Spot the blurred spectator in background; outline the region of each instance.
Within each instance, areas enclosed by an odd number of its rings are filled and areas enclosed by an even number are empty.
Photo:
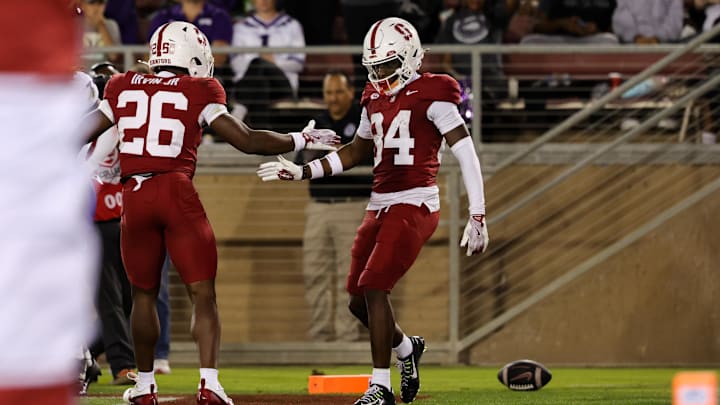
[[[106,18],[116,21],[119,27],[122,44],[138,44],[142,43],[139,35],[139,31],[137,11],[134,0],[107,0],[104,14]]]
[[[84,47],[99,47],[117,45],[122,45],[119,26],[116,21],[104,17],[106,0],[80,0],[79,5],[83,18],[83,24],[84,28],[83,37],[83,43]],[[87,66],[107,59],[117,63],[120,55],[116,54],[90,53],[85,53],[84,57]]]
[[[245,14],[245,0],[209,0],[210,4],[214,5],[227,11],[231,16],[240,16]]]
[[[333,43],[335,18],[338,12],[337,0],[283,0],[283,9],[291,16],[297,19],[303,28],[305,41],[307,45],[327,45]]]
[[[488,3],[484,0],[462,0],[460,7],[445,20],[435,42],[443,44],[460,44],[464,45],[491,44],[500,42],[501,36],[494,26],[491,15],[486,14]],[[461,53],[443,55],[442,65],[444,71],[452,75],[457,79],[463,79],[471,74],[471,62],[469,54]],[[497,56],[483,53],[483,69],[496,73],[499,69]]]
[[[534,33],[524,37],[520,43],[527,44],[618,44],[618,39],[612,32],[612,19],[616,4],[615,0],[585,0],[581,2],[574,0],[541,0],[538,9],[538,20],[534,27]]]
[[[684,17],[683,0],[617,0],[617,7],[613,15],[613,31],[623,43],[651,44],[677,42],[681,39]]]
[[[271,103],[275,101],[294,97],[297,93],[300,72],[304,68],[305,54],[299,53],[242,53],[233,56],[231,63],[234,74],[234,98],[239,104],[234,107],[233,115],[244,120],[248,112],[248,121],[255,127],[272,127],[272,122],[268,108]],[[276,6],[276,0],[253,0],[254,9],[251,15],[234,25],[232,45],[240,47],[296,47],[301,48],[305,46],[303,30],[299,22],[285,13],[278,10]]]
[[[460,7],[445,20],[436,41],[437,43],[471,45],[500,43],[502,38],[502,30],[495,27],[493,12],[497,11],[494,0],[461,0]],[[500,55],[484,53],[481,55],[482,61],[482,95],[481,100],[488,103],[483,108],[490,108],[494,101],[504,97],[505,92],[504,75],[501,68],[502,64]],[[470,92],[473,78],[471,74],[471,56],[467,53],[450,53],[442,55],[442,70],[455,77],[460,83],[466,92]],[[504,5],[505,0],[498,2]]]
[[[405,19],[415,26],[420,36],[420,40],[424,43],[432,43],[435,39],[440,28],[440,13],[443,8],[444,0],[402,0],[398,6],[398,11],[396,16]]]
[[[686,0],[686,7],[690,23],[697,33],[705,32],[713,28],[720,20],[720,0]],[[720,37],[715,37],[710,41],[715,43],[720,42]]]
[[[400,0],[340,0],[345,29],[347,37],[348,45],[362,45],[365,35],[372,24],[381,19],[396,16],[398,11]],[[360,54],[353,54],[352,59],[353,59],[354,71],[353,78],[354,88],[360,89],[364,89],[366,83],[367,71],[362,65],[362,58]]]
[[[303,273],[306,291],[305,296],[310,308],[309,337],[314,340],[325,341],[354,341],[359,339],[360,323],[347,309],[345,283],[351,260],[351,249],[357,229],[362,221],[372,186],[372,174],[337,176],[309,180],[310,199],[305,212],[305,229],[303,239]],[[323,82],[323,98],[328,108],[316,118],[316,126],[333,129],[340,137],[343,144],[352,142],[359,124],[361,109],[355,98],[352,84],[346,74],[340,71],[331,71],[325,75]],[[305,150],[298,153],[294,162],[302,165],[312,160],[322,158],[327,152]],[[372,168],[372,159],[367,159],[363,165]]]
[[[503,38],[503,43],[518,43],[526,36],[530,34],[534,31],[537,18],[539,4],[539,0],[510,0],[508,8],[511,13]]]
[[[226,10],[218,7],[204,0],[179,0],[178,3],[167,8],[160,10],[152,19],[149,26],[147,41],[157,28],[166,23],[174,21],[184,21],[192,23],[204,33],[210,42],[213,49],[218,46],[225,46],[229,45],[233,37],[232,30],[232,19]],[[228,55],[220,53],[214,52],[215,64],[216,73],[221,73],[222,68],[228,60]]]
[[[135,9],[138,19],[138,30],[139,40],[142,41],[149,37],[148,31],[151,20],[159,10],[169,6],[169,0],[133,0]]]

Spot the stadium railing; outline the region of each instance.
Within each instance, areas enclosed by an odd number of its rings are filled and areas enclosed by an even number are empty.
[[[718,113],[717,94],[713,93],[720,48],[706,44],[680,55],[687,45],[575,47],[431,45],[425,69],[438,72],[439,55],[446,53],[469,54],[471,77],[481,78],[483,55],[502,55],[502,75],[467,82],[466,117],[481,157],[486,183],[491,242],[489,251],[479,258],[466,258],[457,246],[466,217],[461,174],[451,154],[445,154],[440,176],[443,212],[439,229],[392,297],[399,321],[408,332],[424,334],[432,344],[426,360],[439,363],[480,362],[476,357],[478,342],[504,327],[513,327],[508,321],[561,287],[557,280],[582,274],[577,269],[601,268],[607,253],[628,246],[628,236],[642,237],[652,221],[693,200],[685,196],[705,196],[717,177],[718,147],[709,143],[719,130],[711,118]],[[219,253],[218,298],[224,329],[222,350],[224,363],[356,363],[368,361],[367,342],[310,342],[306,336],[308,317],[301,272],[301,251],[307,184],[292,182],[262,185],[253,172],[258,163],[269,159],[241,154],[222,142],[201,145],[196,183],[217,235]],[[283,124],[297,128],[321,107],[319,84],[324,71],[339,68],[350,71],[349,56],[360,52],[359,46],[304,47],[308,62],[300,83],[318,86],[304,89],[298,99],[287,101],[293,113]],[[195,359],[189,332],[188,303],[175,278],[173,290],[173,360],[192,363]],[[639,97],[623,98],[623,94],[643,80],[661,76],[666,84]],[[111,47],[87,51],[123,53],[126,68],[131,68],[145,47]],[[216,53],[296,51],[282,48],[264,49],[226,47],[214,49]],[[675,51],[679,57],[654,70],[642,71]],[[624,80],[614,92],[608,74],[620,72]],[[607,217],[622,218],[619,224],[607,226]]]

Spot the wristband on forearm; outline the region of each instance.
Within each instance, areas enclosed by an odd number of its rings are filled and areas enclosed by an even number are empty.
[[[331,169],[331,175],[339,174],[343,172],[343,165],[337,152],[332,152],[325,156],[325,158],[328,162]]]
[[[289,134],[293,140],[294,144],[294,152],[297,152],[302,150],[305,148],[307,141],[304,135],[300,132],[291,132],[293,133],[289,133]]]
[[[315,179],[324,177],[324,170],[320,159],[316,159],[309,162],[304,167],[303,174],[303,178]],[[307,173],[307,178],[306,176]]]

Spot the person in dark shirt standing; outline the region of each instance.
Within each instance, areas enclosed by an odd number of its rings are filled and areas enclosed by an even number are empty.
[[[359,339],[360,323],[348,312],[345,298],[345,282],[350,265],[352,244],[358,227],[362,221],[371,190],[372,176],[369,171],[365,174],[330,177],[310,180],[309,190],[311,199],[306,209],[306,221],[303,245],[303,272],[306,290],[306,296],[311,312],[308,334],[311,339],[321,341],[353,341]],[[358,127],[361,108],[354,98],[354,88],[347,75],[341,71],[331,71],[325,75],[323,82],[323,96],[328,108],[316,118],[316,125],[333,129],[340,137],[343,144],[351,142]],[[325,152],[303,151],[296,155],[296,163],[302,164],[323,156]],[[364,164],[372,168],[372,162],[369,158]]]

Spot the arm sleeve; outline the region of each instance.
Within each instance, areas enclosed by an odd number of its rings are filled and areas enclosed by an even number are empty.
[[[107,99],[101,99],[98,109],[112,122],[115,123],[114,114],[110,105]]]
[[[484,188],[482,174],[479,159],[476,153],[470,137],[468,136],[455,143],[451,148],[453,153],[460,165],[464,184],[467,191],[469,203],[469,215],[485,215],[485,209]]]
[[[205,124],[209,125],[218,117],[223,114],[228,112],[226,105],[226,94],[224,89],[217,79],[212,78],[208,78],[205,83],[206,85],[206,99],[205,101],[206,105],[200,113],[198,119],[198,123],[202,128]]]
[[[457,106],[451,102],[443,101],[435,101],[427,108],[427,118],[432,121],[441,134],[445,134],[451,130],[456,128],[459,126],[464,124],[464,121],[460,115]]]
[[[199,125],[202,127],[206,125],[211,125],[213,121],[221,115],[228,113],[227,107],[223,104],[213,103],[209,103],[201,112],[198,121]]]
[[[360,118],[360,122],[356,133],[360,138],[367,139],[372,139],[373,137],[371,129],[371,123],[368,116],[368,113],[365,107],[363,107],[361,113]]]
[[[97,138],[95,142],[94,148],[91,153],[87,158],[88,163],[95,171],[102,162],[106,159],[117,145],[119,140],[119,134],[116,127],[112,126]]]

